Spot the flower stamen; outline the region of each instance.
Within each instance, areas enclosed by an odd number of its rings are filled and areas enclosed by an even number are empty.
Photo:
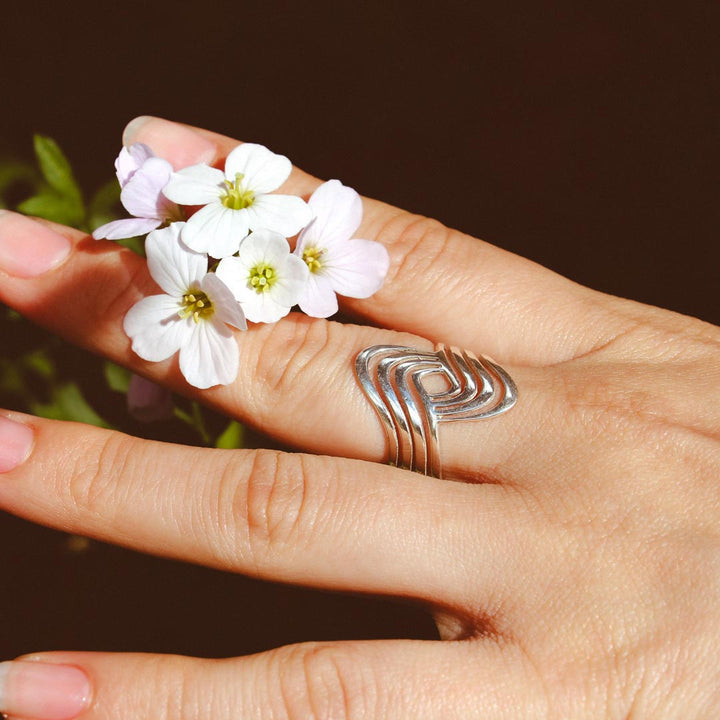
[[[246,208],[252,205],[255,199],[255,193],[251,190],[244,188],[242,182],[244,177],[244,173],[236,173],[234,183],[228,180],[224,180],[226,187],[225,193],[221,198],[222,204],[227,208],[234,210],[238,210]]]
[[[302,258],[307,265],[310,272],[314,274],[319,272],[323,268],[322,256],[326,253],[326,249],[312,246],[314,247],[308,247],[303,250]]]
[[[205,292],[192,289],[182,297],[182,308],[178,312],[179,317],[183,319],[192,316],[195,323],[199,323],[200,319],[207,320],[213,315],[214,311],[213,304]]]
[[[249,277],[250,286],[258,293],[268,292],[277,280],[277,276],[273,267],[266,264],[259,264],[251,269]]]

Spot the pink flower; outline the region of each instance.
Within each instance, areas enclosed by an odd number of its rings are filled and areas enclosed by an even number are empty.
[[[331,180],[320,186],[309,199],[309,204],[316,217],[300,234],[294,253],[304,260],[310,272],[304,294],[298,303],[301,310],[313,317],[329,317],[338,311],[337,294],[355,298],[368,298],[382,286],[389,267],[389,256],[384,246],[376,241],[353,238],[362,220],[362,201],[357,192],[336,180]]]
[[[136,143],[127,148],[123,146],[115,162],[116,173],[121,189],[125,186],[139,168],[140,169],[146,160],[155,156],[150,147],[142,143]]]
[[[121,201],[126,210],[134,217],[113,221],[97,228],[93,233],[94,239],[120,239],[143,235],[167,223],[183,219],[183,214],[179,207],[164,195],[163,191],[174,171],[169,162],[156,156],[148,146],[138,143],[128,148],[123,148],[115,162],[117,176],[121,186]]]
[[[141,422],[151,422],[168,419],[173,416],[173,406],[171,393],[163,387],[141,376],[132,374],[127,392],[127,404],[130,415]]]

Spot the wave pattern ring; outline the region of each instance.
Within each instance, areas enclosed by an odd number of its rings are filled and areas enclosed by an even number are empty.
[[[355,360],[355,372],[364,393],[370,401],[382,423],[389,445],[389,462],[394,465],[437,477],[443,477],[439,446],[438,425],[444,422],[485,419],[509,410],[517,401],[517,389],[511,377],[499,366],[487,358],[460,349],[439,344],[434,352],[393,345],[374,345],[360,352]],[[429,392],[422,381],[433,375],[441,375],[448,385],[448,389],[435,393]]]

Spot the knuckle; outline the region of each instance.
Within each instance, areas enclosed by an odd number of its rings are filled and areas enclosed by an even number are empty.
[[[64,488],[60,488],[60,492],[65,495],[67,502],[72,510],[88,512],[93,515],[104,515],[113,505],[113,499],[118,487],[117,478],[123,476],[131,455],[131,438],[118,433],[108,433],[101,441],[99,446],[93,454],[80,452],[67,476],[67,483]]]
[[[657,385],[650,385],[643,379],[644,369],[627,368],[624,373],[610,372],[604,366],[588,367],[584,365],[575,372],[566,374],[564,391],[560,395],[573,421],[597,438],[612,436],[618,429],[622,430],[624,438],[642,444],[655,441],[658,432],[666,432],[666,407],[659,406],[656,394],[662,391]]]
[[[453,263],[456,253],[453,241],[459,234],[433,219],[403,213],[392,218],[378,232],[378,240],[392,249],[390,266],[384,288],[401,287],[403,279],[428,278],[432,281],[441,272],[447,275],[442,269]],[[457,257],[456,267],[464,267],[467,263],[467,258]]]
[[[353,650],[351,645],[329,644],[305,644],[286,648],[278,656],[279,660],[274,667],[280,688],[278,695],[282,702],[280,716],[289,720],[356,720],[376,717],[378,693],[375,674],[366,662]]]
[[[308,498],[307,470],[304,456],[297,454],[285,454],[273,451],[264,450],[256,452],[248,478],[234,503],[236,513],[244,517],[247,531],[247,546],[255,563],[266,565],[276,555],[290,548],[296,549],[306,542],[314,524],[313,515]]]
[[[255,378],[260,381],[256,386],[264,401],[269,397],[282,398],[283,405],[287,403],[289,397],[298,397],[297,388],[302,386],[298,381],[304,372],[310,368],[314,372],[318,363],[326,354],[332,341],[330,324],[322,320],[309,320],[304,322],[290,323],[277,323],[273,328],[269,337],[263,344],[258,354]]]

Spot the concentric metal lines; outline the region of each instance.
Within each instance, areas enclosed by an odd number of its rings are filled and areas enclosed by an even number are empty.
[[[510,409],[516,402],[517,390],[514,382],[503,369],[488,359],[457,348],[438,345],[436,352],[420,351],[409,347],[390,345],[375,345],[362,350],[355,359],[355,370],[361,387],[375,409],[384,427],[390,448],[389,463],[437,477],[442,477],[442,465],[440,456],[437,427],[439,423],[488,418]],[[448,387],[441,392],[430,393],[422,381],[437,373],[444,378]]]

